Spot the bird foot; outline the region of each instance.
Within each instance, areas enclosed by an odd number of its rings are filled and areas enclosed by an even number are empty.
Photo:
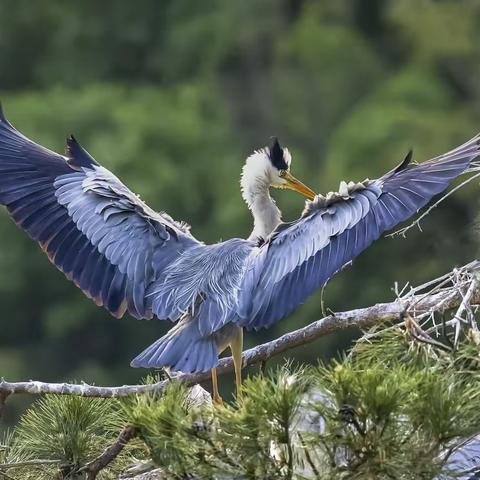
[[[214,393],[212,400],[213,398],[213,401],[214,405],[221,406],[223,406],[223,398],[219,395],[215,395]]]

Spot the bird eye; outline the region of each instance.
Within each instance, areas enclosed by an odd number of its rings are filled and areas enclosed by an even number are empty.
[[[286,176],[287,172],[286,170],[280,170],[279,172],[279,176],[283,178],[284,177]]]

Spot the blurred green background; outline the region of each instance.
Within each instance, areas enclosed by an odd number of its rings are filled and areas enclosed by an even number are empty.
[[[419,162],[464,142],[480,129],[480,1],[375,0],[300,1],[288,0],[224,1],[151,0],[133,1],[0,0],[0,93],[8,118],[26,135],[52,149],[63,151],[64,138],[72,132],[97,160],[117,175],[150,205],[192,225],[194,236],[208,242],[249,234],[253,223],[239,192],[239,175],[245,158],[275,135],[293,152],[293,173],[319,192],[337,189],[340,179],[357,180],[379,176],[402,159],[411,146]],[[129,368],[129,361],[171,326],[159,321],[116,320],[85,298],[14,224],[3,209],[0,213],[0,375],[11,381],[40,378],[45,381],[80,380],[104,385],[137,382],[146,372]],[[325,295],[326,305],[334,310],[355,308],[391,299],[394,281],[420,283],[467,261],[476,254],[475,220],[479,185],[473,185],[448,199],[423,224],[424,232],[411,231],[407,238],[383,238],[328,284]],[[247,337],[248,345],[263,342],[321,317],[319,293],[272,330]],[[329,337],[288,354],[298,360],[311,362],[338,354],[358,331],[346,335]],[[303,199],[292,192],[274,192],[286,220],[296,219],[303,207]]]

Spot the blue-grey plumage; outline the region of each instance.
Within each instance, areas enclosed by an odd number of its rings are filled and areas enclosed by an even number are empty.
[[[40,244],[52,262],[82,289],[86,295],[118,318],[127,312],[135,317],[167,319],[177,323],[171,330],[132,361],[134,367],[165,367],[186,372],[205,371],[217,366],[219,353],[228,346],[232,348],[238,364],[243,328],[254,329],[267,328],[287,315],[346,264],[355,258],[383,233],[413,215],[467,168],[479,153],[479,136],[452,151],[422,164],[411,164],[411,152],[400,165],[379,179],[357,183],[341,183],[339,192],[318,196],[290,174],[291,155],[275,141],[272,146],[257,151],[246,160],[241,179],[242,195],[254,217],[254,229],[248,239],[233,239],[207,246],[191,235],[188,225],[175,221],[166,214],[153,211],[106,169],[101,166],[71,137],[67,140],[66,156],[60,155],[35,144],[20,133],[7,121],[0,108],[0,203],[5,205],[16,223]],[[281,214],[270,195],[270,187],[293,189],[311,198],[298,221],[287,224],[281,222]]]

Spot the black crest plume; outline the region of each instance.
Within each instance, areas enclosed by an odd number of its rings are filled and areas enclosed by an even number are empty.
[[[269,149],[269,157],[273,165],[279,170],[287,170],[288,166],[285,160],[283,150],[280,145],[276,136],[272,145]]]

